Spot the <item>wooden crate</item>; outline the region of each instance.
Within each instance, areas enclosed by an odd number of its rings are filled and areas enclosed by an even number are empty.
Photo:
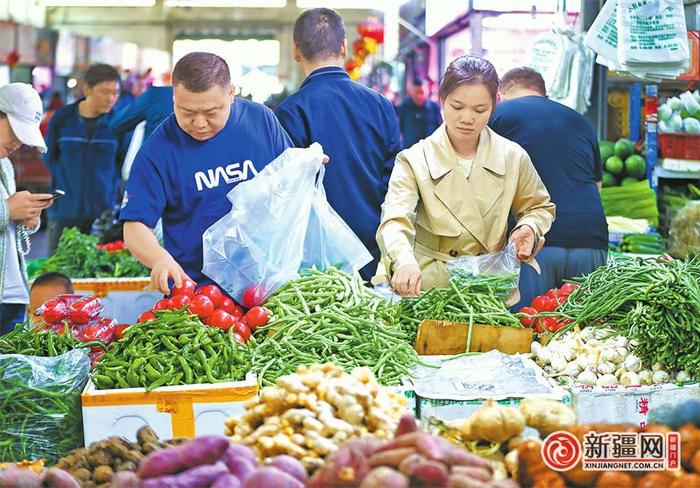
[[[419,355],[452,355],[466,352],[469,327],[469,324],[453,322],[429,320],[424,320],[419,327],[415,347]],[[517,328],[511,327],[474,324],[472,328],[470,352],[485,352],[495,349],[507,354],[530,353],[533,337],[533,330],[528,328]]]

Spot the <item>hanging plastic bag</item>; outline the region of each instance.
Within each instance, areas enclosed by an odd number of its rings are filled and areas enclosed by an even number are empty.
[[[516,245],[512,242],[501,251],[477,256],[464,255],[447,262],[447,269],[450,275],[450,279],[456,283],[476,280],[488,280],[488,276],[500,276],[507,275],[513,278],[505,284],[497,287],[493,290],[509,304],[517,302],[519,296],[518,289],[521,262],[517,259]]]
[[[361,268],[372,260],[371,254],[347,225],[328,204],[322,184],[324,175],[323,150],[318,143],[306,149],[290,148],[268,165],[252,180],[241,183],[229,192],[228,197],[232,204],[232,210],[208,229],[203,235],[203,272],[239,302],[243,303],[243,296],[255,296],[256,305],[284,284],[298,276],[299,271],[314,266],[322,271],[331,266],[350,273]],[[244,305],[251,306],[250,299]]]
[[[14,354],[0,355],[0,415],[3,421],[0,427],[0,436],[2,447],[0,451],[0,462],[14,462],[43,459],[52,464],[72,450],[83,446],[83,436],[81,394],[88,380],[90,361],[87,349],[76,349],[57,357],[39,357]]]
[[[700,201],[690,201],[681,209],[677,213],[673,218],[670,225],[669,236],[669,253],[676,258],[685,259],[694,255],[700,254]]]

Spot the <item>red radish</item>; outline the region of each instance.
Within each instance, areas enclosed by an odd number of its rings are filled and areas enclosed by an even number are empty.
[[[533,318],[539,313],[536,309],[532,307],[524,307],[518,312],[520,313],[528,315],[528,317],[522,317],[519,319],[521,323],[524,327],[530,328],[533,324],[535,319]]]
[[[137,319],[137,323],[140,323],[151,320],[155,320],[156,318],[155,314],[151,311],[149,310],[150,311],[143,312]]]
[[[180,287],[174,287],[172,294],[174,296],[183,295],[188,296],[191,298],[195,296],[195,292],[196,284],[195,282],[189,279],[184,279]]]
[[[196,291],[196,295],[201,295],[209,297],[212,302],[216,308],[220,307],[226,297],[216,285],[206,285]]]
[[[199,317],[199,318],[204,319],[208,317],[214,313],[215,307],[213,303],[210,298],[204,295],[196,295],[192,300],[190,307],[190,311]]]
[[[249,327],[251,331],[255,331],[259,327],[263,326],[268,324],[269,318],[269,311],[263,307],[257,306],[252,308],[246,313],[245,318],[245,324]]]
[[[241,300],[244,307],[249,308],[255,307],[263,304],[266,297],[266,292],[264,288],[260,285],[252,285],[245,290],[242,295]]]

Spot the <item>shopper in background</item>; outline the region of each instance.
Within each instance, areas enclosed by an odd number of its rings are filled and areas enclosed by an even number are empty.
[[[58,200],[49,212],[48,238],[50,252],[54,251],[65,227],[76,227],[85,233],[89,233],[93,221],[115,203],[121,179],[120,169],[126,149],[123,139],[108,128],[113,114],[112,110],[119,95],[119,74],[112,66],[98,64],[90,67],[85,76],[83,88],[86,98],[58,110],[51,120],[46,136],[48,151],[45,156],[45,162],[52,176],[52,189],[65,190],[65,196]]]
[[[430,91],[428,82],[422,78],[415,77],[412,83],[410,93],[410,97],[403,101],[397,109],[399,121],[399,126],[403,143],[403,148],[407,148],[412,146],[420,140],[429,136],[442,124],[442,117],[440,113],[440,106],[436,103],[430,100]]]
[[[119,134],[132,130],[142,121],[146,121],[144,136],[145,141],[155,130],[169,115],[173,113],[173,90],[171,86],[152,86],[135,99],[133,103],[115,114],[110,123],[110,129]]]
[[[201,284],[208,280],[202,273],[203,255],[202,236],[210,226],[230,211],[231,203],[226,197],[229,191],[239,183],[250,179],[292,144],[271,110],[263,105],[235,97],[228,66],[222,58],[211,53],[195,52],[180,58],[173,71],[174,114],[168,117],[145,142],[136,157],[126,188],[120,218],[124,223],[124,237],[128,248],[137,259],[150,269],[153,286],[168,294],[170,278],[179,286],[187,276]],[[161,247],[152,230],[161,217],[163,224],[163,240],[165,248]]]
[[[512,240],[516,248],[517,259],[527,261],[536,254],[554,218],[555,209],[526,152],[518,145],[498,135],[486,126],[495,106],[499,81],[494,67],[481,57],[463,56],[450,63],[440,85],[439,94],[445,121],[433,134],[398,155],[383,208],[377,239],[382,250],[383,264],[374,283],[390,278],[393,288],[402,296],[415,296],[423,289],[448,286],[447,261],[462,255],[478,255],[500,251]],[[515,229],[508,236],[508,219],[512,212],[516,219]]]
[[[557,207],[557,219],[547,235],[547,243],[537,258],[543,274],[539,275],[527,266],[522,268],[520,282],[521,301],[518,306],[528,306],[533,298],[563,284],[563,280],[589,273],[607,262],[608,231],[599,191],[603,177],[597,138],[591,125],[586,118],[572,109],[547,98],[544,80],[540,74],[529,68],[515,68],[504,75],[499,91],[502,102],[498,104],[489,125],[497,133],[521,145],[527,152]]]
[[[306,77],[298,91],[287,98],[280,106],[277,115],[296,147],[307,147],[315,142],[320,143],[331,162],[325,173],[324,186],[329,203],[360,239],[374,257],[374,261],[360,271],[364,279],[369,280],[376,269],[380,254],[375,238],[380,216],[380,210],[395,157],[400,148],[400,136],[393,107],[383,96],[364,86],[351,80],[343,68],[346,51],[346,35],[342,18],[336,11],[324,8],[306,10],[295,21],[293,35],[293,57],[300,65]]]
[[[51,206],[53,202],[51,194],[33,194],[27,191],[16,192],[14,170],[8,156],[24,144],[46,152],[46,147],[40,131],[40,124],[42,116],[42,103],[38,93],[29,84],[19,83],[11,83],[0,87],[0,333],[4,334],[12,330],[15,324],[24,322],[25,310],[29,301],[29,287],[24,257],[29,251],[29,235],[39,229],[41,211]]]
[[[55,272],[49,272],[36,277],[32,282],[29,294],[29,305],[27,309],[28,315],[32,324],[36,324],[42,321],[41,315],[36,312],[47,300],[63,294],[73,294],[74,292],[72,281],[69,277],[61,273]]]

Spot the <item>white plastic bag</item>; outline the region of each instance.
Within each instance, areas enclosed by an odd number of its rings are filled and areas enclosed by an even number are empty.
[[[232,204],[231,211],[210,227],[203,235],[203,272],[243,305],[250,306],[260,303],[251,303],[250,297],[255,297],[255,302],[260,302],[284,284],[298,276],[299,271],[314,266],[322,271],[330,265],[350,273],[363,267],[372,260],[371,254],[347,225],[330,206],[326,199],[322,183],[324,174],[323,151],[318,143],[306,149],[290,148],[268,165],[253,179],[239,184],[229,192],[228,197]]]
[[[447,262],[446,266],[450,275],[450,279],[456,282],[463,280],[468,280],[472,277],[477,277],[487,275],[493,275],[497,276],[506,275],[510,275],[512,279],[510,288],[504,287],[495,291],[504,299],[508,297],[507,303],[509,304],[517,302],[520,271],[521,264],[517,257],[517,252],[514,242],[510,242],[502,251],[500,251],[479,256],[473,256],[467,255],[456,258]]]

